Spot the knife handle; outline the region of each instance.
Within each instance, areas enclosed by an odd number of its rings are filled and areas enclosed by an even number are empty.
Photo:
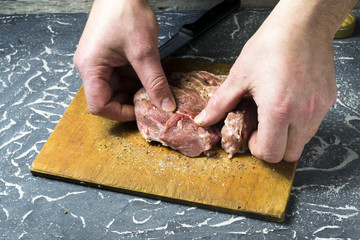
[[[195,22],[190,24],[186,24],[181,27],[179,31],[194,38],[196,37],[220,21],[234,11],[239,8],[241,4],[241,0],[224,0],[209,10],[196,21]]]

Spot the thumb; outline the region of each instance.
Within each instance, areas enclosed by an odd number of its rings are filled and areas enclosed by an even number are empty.
[[[199,115],[195,117],[194,121],[201,126],[209,126],[214,124],[218,122],[225,117],[225,116],[229,111],[233,110],[240,101],[245,92],[245,88],[237,81],[238,77],[231,73],[228,77],[220,86],[209,100],[208,104]]]
[[[131,62],[131,63],[139,78],[147,92],[153,104],[157,107],[165,111],[170,112],[176,110],[176,104],[168,83],[161,65],[159,54],[157,48],[150,51],[152,52]]]

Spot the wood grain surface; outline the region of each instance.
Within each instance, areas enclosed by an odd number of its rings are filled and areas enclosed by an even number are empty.
[[[141,136],[134,122],[128,123],[120,123],[92,115],[88,112],[83,88],[82,86],[31,166],[32,174],[118,191],[216,210],[275,221],[283,222],[297,163],[281,162],[277,164],[268,164],[252,156],[248,153],[237,155],[229,160],[226,153],[218,146],[216,156],[191,158],[156,143],[147,143]],[[231,66],[218,64],[181,59],[169,59],[163,63],[166,72],[179,71],[205,70],[218,74],[227,74]]]

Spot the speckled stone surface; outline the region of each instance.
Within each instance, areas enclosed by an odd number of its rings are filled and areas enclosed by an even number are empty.
[[[273,223],[181,205],[62,182],[32,176],[29,167],[62,116],[81,84],[81,80],[73,65],[72,57],[87,18],[87,14],[47,14],[33,15],[0,16],[0,239],[175,239],[360,239],[360,154],[360,37],[358,27],[353,37],[334,41],[338,89],[338,100],[326,117],[316,135],[307,146],[299,162],[284,223]],[[246,41],[255,31],[268,14],[269,10],[245,10],[230,17],[178,52],[178,56],[232,64]],[[159,43],[163,43],[184,23],[196,19],[201,12],[195,11],[183,12],[157,12],[160,25]],[[360,17],[360,9],[355,9],[356,16]]]

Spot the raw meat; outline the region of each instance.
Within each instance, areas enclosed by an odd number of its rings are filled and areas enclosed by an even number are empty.
[[[222,146],[231,158],[234,153],[247,151],[247,141],[250,134],[256,126],[256,115],[253,114],[255,105],[255,114],[256,112],[256,106],[250,98],[239,104],[235,112],[229,113],[220,135],[219,126],[204,127],[200,127],[193,121],[194,117],[204,109],[209,99],[218,87],[225,79],[226,75],[214,75],[210,73],[201,71],[187,73],[174,73],[168,77],[169,83],[177,104],[177,110],[173,113],[167,113],[156,107],[152,104],[146,92],[143,88],[138,91],[134,97],[135,112],[138,128],[141,134],[146,141],[156,141],[179,151],[185,155],[191,157],[196,157],[203,153],[209,156],[214,153],[211,149],[221,138],[221,134],[223,134]],[[251,109],[251,114],[247,115]]]
[[[224,125],[221,130],[221,137],[222,135],[221,144],[223,149],[228,153],[228,157],[232,158],[234,153],[244,153],[248,148],[248,140],[252,131],[256,128],[257,124],[257,118],[256,105],[254,101],[250,98],[244,98],[237,107],[235,111],[229,112],[224,122]]]

